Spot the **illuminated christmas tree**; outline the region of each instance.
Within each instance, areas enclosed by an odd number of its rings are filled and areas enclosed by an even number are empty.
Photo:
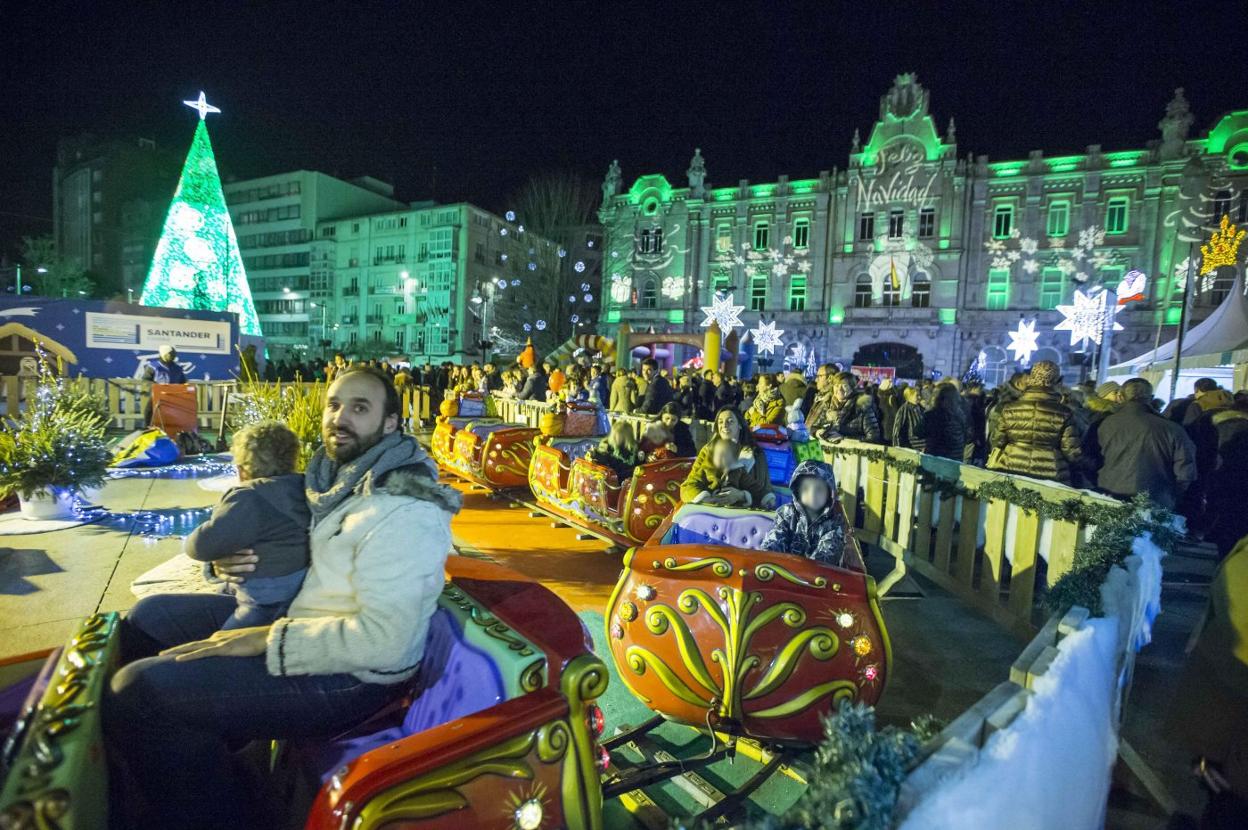
[[[144,306],[235,312],[239,319],[242,334],[261,336],[262,332],[247,281],[234,229],[224,198],[205,120],[207,114],[219,112],[218,108],[208,105],[202,92],[197,100],[183,102],[199,112],[200,119],[156,248],[140,301]]]

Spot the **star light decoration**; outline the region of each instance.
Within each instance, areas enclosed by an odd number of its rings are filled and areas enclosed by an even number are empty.
[[[215,106],[208,104],[206,100],[206,94],[201,90],[196,100],[184,100],[183,104],[198,111],[201,122],[205,119],[208,114],[220,114],[221,110]]]
[[[744,326],[739,316],[746,307],[735,305],[735,296],[716,294],[712,299],[712,305],[700,308],[706,317],[702,323],[702,327],[708,327],[713,323],[717,323],[722,332],[726,334],[739,326]]]
[[[1015,359],[1025,366],[1029,364],[1031,357],[1038,348],[1038,333],[1035,328],[1037,322],[1033,320],[1020,320],[1015,331],[1008,332],[1011,341],[1007,348],[1014,352]]]
[[[759,326],[751,330],[752,339],[760,353],[774,354],[776,348],[783,346],[781,338],[785,331],[776,329],[776,321],[765,322],[760,319]]]
[[[1107,312],[1105,302],[1108,292],[1103,291],[1093,296],[1075,288],[1072,305],[1057,305],[1055,309],[1062,314],[1064,319],[1054,327],[1054,331],[1070,331],[1071,347],[1080,347],[1090,341],[1098,345],[1101,343],[1104,324],[1104,317]],[[1124,328],[1116,320],[1113,324],[1115,331],[1120,331]]]

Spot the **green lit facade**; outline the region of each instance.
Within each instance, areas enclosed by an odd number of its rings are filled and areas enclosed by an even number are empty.
[[[813,353],[818,361],[898,366],[900,377],[921,358],[923,369],[958,375],[984,350],[989,381],[1000,381],[1016,367],[1005,348],[1020,319],[1037,319],[1041,348],[1032,360],[1056,359],[1071,380],[1084,376],[1092,356],[1071,351],[1069,335],[1052,329],[1062,318],[1055,306],[1070,302],[1079,275],[1112,285],[1128,270],[1139,269],[1149,276],[1148,297],[1118,316],[1125,328],[1112,341],[1115,362],[1140,353],[1174,336],[1180,306],[1174,268],[1187,258],[1189,241],[1204,239],[1224,213],[1234,221],[1248,220],[1248,110],[1225,114],[1204,136],[1188,137],[1193,119],[1180,92],[1165,110],[1159,138],[1140,150],[1106,151],[1095,145],[1078,155],[1049,156],[1034,150],[1026,160],[994,162],[984,155],[959,154],[953,121],[941,132],[929,111],[929,93],[910,75],[901,75],[881,99],[879,117],[864,143],[855,131],[847,166],[806,178],[712,188],[699,150],[678,189],[662,174],[643,175],[627,186],[614,163],[607,174],[600,217],[606,230],[602,327],[606,333],[622,321],[636,329],[695,331],[715,289],[728,290],[742,306],[747,329],[774,318],[790,352]],[[1104,243],[1073,273],[1066,273],[1081,230],[1094,226],[1105,229]],[[1223,274],[1196,297],[1193,320],[1199,320],[1223,298],[1234,274]]]

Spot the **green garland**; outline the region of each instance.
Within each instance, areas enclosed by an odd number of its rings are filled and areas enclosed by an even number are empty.
[[[837,714],[823,718],[825,736],[810,760],[800,766],[808,787],[797,802],[782,817],[764,816],[733,825],[751,830],[888,830],[900,787],[923,744],[943,729],[943,723],[929,714],[918,718],[905,730],[891,725],[877,730],[874,709],[866,704],[842,701]],[[710,825],[701,821],[697,826],[709,830]]]
[[[1073,522],[1083,526],[1095,526],[1095,532],[1076,547],[1071,569],[1057,581],[1044,599],[1045,606],[1051,612],[1067,609],[1073,605],[1085,606],[1096,616],[1103,615],[1100,588],[1112,567],[1120,566],[1131,553],[1134,539],[1146,533],[1167,554],[1172,553],[1178,540],[1173,514],[1141,495],[1126,503],[1106,503],[1073,497],[1055,501],[1006,477],[974,487],[939,477],[916,461],[894,457],[885,449],[838,446],[833,449],[834,453],[865,458],[871,462],[883,462],[902,472],[916,475],[921,485],[947,496],[1003,501],[1042,518]]]

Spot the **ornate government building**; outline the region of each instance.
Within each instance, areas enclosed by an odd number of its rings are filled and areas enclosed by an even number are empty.
[[[1179,319],[1187,259],[1226,214],[1233,223],[1248,220],[1248,110],[1223,115],[1206,133],[1190,136],[1193,118],[1179,89],[1159,122],[1160,136],[1141,149],[1107,151],[1094,144],[1078,155],[1048,156],[1036,149],[1026,159],[1003,161],[958,152],[953,118],[941,133],[929,109],[929,93],[905,73],[880,100],[879,116],[864,144],[855,131],[847,168],[821,172],[818,177],[712,187],[701,151],[695,152],[682,188],[657,173],[639,176],[626,188],[617,163],[607,171],[600,214],[605,230],[603,333],[625,322],[635,331],[697,332],[716,292],[742,307],[740,336],[767,320],[784,332],[772,366],[838,361],[845,365],[890,366],[904,379],[933,371],[960,376],[977,359],[988,383],[999,382],[1017,368],[1008,333],[1033,320],[1039,337],[1033,360],[1053,359],[1063,366],[1068,381],[1080,380],[1095,366],[1095,342],[1073,343],[1060,309],[1107,286],[1111,294],[1124,275],[1137,270],[1147,276],[1144,299],[1127,305],[1117,318],[1124,328],[1112,338],[1112,362],[1128,359],[1174,337]],[[1234,270],[1223,269],[1194,283],[1189,323],[1197,322],[1227,296]]]

